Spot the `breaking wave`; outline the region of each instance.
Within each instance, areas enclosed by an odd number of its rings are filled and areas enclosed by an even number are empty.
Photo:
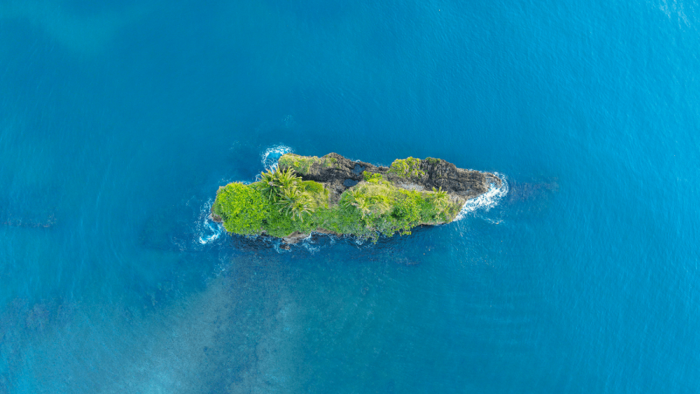
[[[210,199],[201,207],[196,231],[197,237],[197,242],[202,245],[210,244],[218,239],[224,231],[223,226],[213,221],[210,213],[213,202],[214,201]]]
[[[277,167],[279,158],[283,155],[287,153],[293,152],[292,148],[284,145],[278,145],[267,149],[261,156],[263,165],[266,171],[274,171]]]
[[[488,191],[480,196],[467,200],[455,219],[455,221],[461,220],[469,214],[479,210],[487,211],[497,205],[500,201],[508,192],[508,185],[505,175],[498,173],[494,173],[501,181],[501,185],[497,187],[496,185],[492,183]]]

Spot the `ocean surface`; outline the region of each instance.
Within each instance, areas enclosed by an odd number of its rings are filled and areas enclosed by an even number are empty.
[[[606,1],[601,0],[325,1],[0,0],[0,393],[698,393],[700,381],[700,3],[686,0]],[[206,217],[218,187],[232,181],[251,181],[284,150],[306,155],[333,153],[386,166],[400,157],[441,157],[462,167],[500,173],[508,186],[469,206],[457,222],[371,243],[317,236],[286,251],[273,242],[228,236]]]

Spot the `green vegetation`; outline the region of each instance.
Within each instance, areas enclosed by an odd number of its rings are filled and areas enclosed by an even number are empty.
[[[414,177],[421,177],[426,174],[421,168],[421,159],[410,157],[406,159],[397,159],[392,163],[388,172],[396,175],[403,178]]]
[[[266,198],[272,202],[277,203],[279,199],[285,195],[285,193],[289,193],[297,189],[300,178],[296,176],[293,170],[288,169],[285,171],[269,171],[261,173],[261,181],[256,183],[256,187]]]
[[[261,192],[247,185],[235,182],[219,188],[213,210],[214,213],[224,219],[223,225],[228,232],[246,235],[259,234],[263,229],[263,223],[267,220],[270,215],[271,205]]]
[[[338,159],[324,156],[320,158],[315,156],[301,156],[289,153],[287,153],[280,158],[278,166],[285,168],[292,168],[296,173],[304,175],[309,174],[314,164],[318,165],[325,168],[335,167]]]
[[[332,167],[336,167],[338,159],[332,157],[328,158],[325,157],[325,156],[321,159],[325,161],[322,163],[324,167],[328,168]]]
[[[318,230],[324,230],[339,234],[349,234],[376,240],[379,234],[390,236],[396,233],[409,234],[412,228],[422,224],[438,224],[452,221],[459,211],[461,204],[451,201],[447,193],[441,190],[425,191],[406,190],[395,186],[380,174],[363,173],[364,181],[345,191],[340,197],[338,204],[330,204],[329,192],[322,183],[311,181],[303,181],[295,172],[297,166],[303,169],[305,161],[293,158],[288,162],[279,166],[287,169],[262,173],[260,181],[247,185],[235,182],[220,188],[213,207],[213,213],[222,218],[224,227],[231,233],[246,235],[266,234],[277,237],[286,237],[294,232],[307,233]],[[410,174],[414,162],[408,159]]]
[[[363,175],[364,180],[373,183],[378,183],[384,180],[384,178],[382,174],[378,173],[372,173],[365,171],[364,170]]]
[[[213,207],[213,213],[222,218],[225,229],[229,232],[244,235],[257,235],[263,232],[273,236],[284,237],[295,231],[311,231],[316,229],[315,222],[309,222],[309,217],[313,213],[328,208],[329,193],[322,184],[312,181],[302,181],[291,168],[284,171],[266,172],[262,173],[260,181],[247,185],[235,182],[219,188]]]

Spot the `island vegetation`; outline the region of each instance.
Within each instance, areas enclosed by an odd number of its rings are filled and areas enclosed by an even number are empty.
[[[228,232],[243,235],[266,235],[282,238],[289,242],[314,232],[342,235],[351,235],[376,240],[379,235],[410,234],[413,228],[420,225],[434,225],[451,222],[457,216],[466,198],[454,193],[449,193],[440,186],[429,187],[431,175],[439,180],[440,174],[427,174],[442,164],[455,167],[441,159],[416,159],[411,157],[394,161],[390,167],[376,167],[368,163],[354,162],[336,154],[330,154],[320,158],[287,154],[282,156],[276,169],[261,173],[258,181],[248,184],[234,182],[219,188],[211,211],[215,220],[220,221]]]

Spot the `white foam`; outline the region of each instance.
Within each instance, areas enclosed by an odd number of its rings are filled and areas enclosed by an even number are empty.
[[[199,221],[197,225],[197,229],[198,241],[202,246],[213,242],[219,238],[224,231],[223,227],[221,224],[214,222],[210,214],[213,200],[209,199],[200,209]]]
[[[480,196],[467,200],[455,219],[455,221],[461,220],[469,214],[479,210],[487,211],[497,205],[500,201],[508,192],[508,184],[505,176],[499,173],[494,173],[501,181],[501,185],[497,187],[492,183],[488,191]]]
[[[284,145],[278,145],[267,149],[261,156],[263,165],[266,170],[274,171],[277,167],[279,158],[283,155],[287,153],[293,152],[292,148]]]
[[[283,253],[287,253],[291,252],[291,248],[289,247],[282,248],[281,245],[282,245],[282,241],[280,240],[274,240],[272,244],[275,251],[280,254]]]
[[[306,238],[302,241],[301,245],[308,251],[312,254],[314,254],[319,251],[321,250],[320,246],[313,246],[312,234],[311,234]]]

